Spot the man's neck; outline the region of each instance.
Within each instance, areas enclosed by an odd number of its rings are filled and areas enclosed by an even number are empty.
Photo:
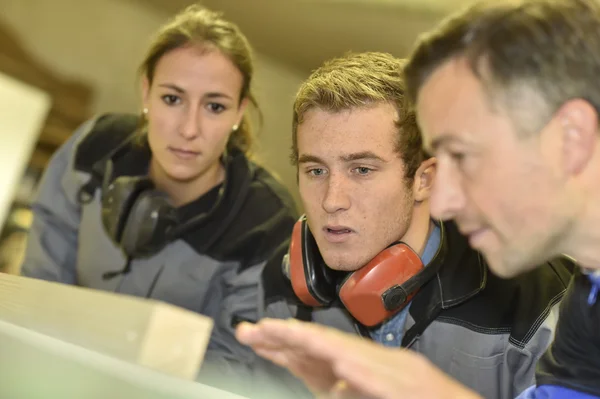
[[[424,202],[423,203],[416,205],[409,228],[404,236],[399,239],[407,244],[416,252],[421,256],[423,255],[428,239],[434,227],[434,223],[431,219],[428,204]]]
[[[600,165],[600,155],[595,155],[595,159],[588,168],[589,171],[586,177],[585,191],[581,196],[582,200],[581,213],[576,217],[575,225],[569,235],[568,241],[568,245],[565,251],[568,255],[573,257],[579,265],[587,269],[594,270],[600,270]]]
[[[569,249],[567,249],[567,254],[573,257],[579,265],[587,269],[594,270],[600,270],[600,206],[596,206],[593,212],[587,212],[589,216],[584,216],[580,226],[572,236],[571,244]],[[597,197],[599,202],[600,197]],[[592,213],[596,213],[594,216]]]

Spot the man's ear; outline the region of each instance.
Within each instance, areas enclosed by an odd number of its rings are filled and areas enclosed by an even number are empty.
[[[598,115],[595,109],[589,102],[582,99],[574,99],[565,103],[558,112],[558,115],[562,129],[561,136],[563,165],[564,171],[567,175],[578,174],[588,166],[596,146],[595,144],[598,137]]]
[[[420,202],[429,199],[434,180],[437,167],[437,161],[435,157],[431,157],[422,162],[415,174],[413,185],[413,192],[415,200]]]

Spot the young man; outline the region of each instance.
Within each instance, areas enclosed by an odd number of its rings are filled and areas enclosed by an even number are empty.
[[[409,348],[424,355],[440,368],[487,398],[512,398],[533,383],[535,364],[551,341],[556,320],[555,306],[562,297],[570,277],[567,261],[557,260],[525,276],[504,280],[490,274],[482,258],[450,222],[441,223],[431,218],[429,200],[436,169],[436,160],[424,154],[414,114],[406,104],[401,60],[381,52],[349,55],[329,61],[311,75],[298,91],[294,107],[292,159],[297,166],[299,190],[307,218],[298,222],[289,247],[285,246],[263,271],[267,316],[279,318],[300,317],[349,332],[354,332],[386,346]]]
[[[531,0],[518,4],[489,3],[462,12],[422,39],[406,69],[408,92],[414,101],[426,145],[438,158],[438,170],[431,201],[433,214],[444,219],[454,218],[472,246],[483,252],[493,272],[508,278],[532,270],[541,261],[566,252],[577,260],[583,273],[577,273],[562,304],[555,340],[540,362],[536,382],[522,397],[535,398],[591,398],[600,396],[600,269],[600,141],[598,129],[600,110],[600,5],[594,0]],[[412,353],[388,350],[315,325],[268,320],[258,327],[243,325],[238,330],[238,337],[267,357],[287,367],[309,383],[319,382],[324,390],[359,393],[377,398],[403,397],[470,398],[478,395],[449,378],[423,358]]]

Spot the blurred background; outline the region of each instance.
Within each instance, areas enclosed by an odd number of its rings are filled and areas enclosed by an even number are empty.
[[[78,125],[93,115],[106,112],[139,112],[139,92],[136,70],[152,34],[169,17],[194,1],[181,0],[0,0],[0,152],[2,187],[0,191],[0,271],[17,273],[31,216],[28,206],[38,179],[53,152],[64,142]],[[296,89],[309,73],[324,61],[348,51],[382,51],[405,57],[420,33],[429,29],[447,14],[467,4],[470,0],[205,0],[198,2],[212,9],[224,12],[225,17],[237,23],[253,45],[257,72],[254,84],[264,115],[264,123],[259,134],[258,158],[288,186],[298,202],[295,173],[288,160],[291,137],[291,108]]]

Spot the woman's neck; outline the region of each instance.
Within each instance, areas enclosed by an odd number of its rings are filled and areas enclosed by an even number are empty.
[[[150,163],[150,168],[149,173],[157,189],[166,193],[174,207],[180,207],[193,201],[200,197],[225,180],[225,169],[221,162],[217,162],[207,170],[192,180],[180,181],[174,179],[167,175],[163,168],[153,158]]]

